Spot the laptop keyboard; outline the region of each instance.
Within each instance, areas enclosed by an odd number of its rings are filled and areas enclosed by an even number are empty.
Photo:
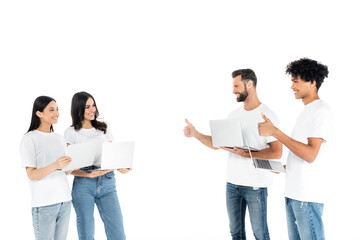
[[[255,159],[257,163],[257,166],[260,168],[272,170],[272,168],[269,162],[270,161],[259,159]]]

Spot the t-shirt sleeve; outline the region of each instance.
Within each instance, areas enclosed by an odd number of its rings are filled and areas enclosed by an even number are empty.
[[[70,127],[71,128],[67,128],[64,133],[64,138],[66,143],[73,144],[75,144],[74,129]]]
[[[315,113],[312,120],[311,125],[308,130],[308,138],[321,138],[325,141],[329,141],[331,136],[332,126],[332,114],[329,108],[323,108]]]
[[[107,122],[106,125],[107,123],[107,130],[105,135],[108,141],[113,141],[114,139],[111,127],[110,126]]]
[[[36,168],[37,167],[36,154],[36,150],[35,145],[32,139],[28,136],[24,135],[21,141],[20,146],[20,147],[21,167],[32,167]]]

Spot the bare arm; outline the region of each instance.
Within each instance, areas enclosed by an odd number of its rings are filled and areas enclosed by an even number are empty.
[[[273,136],[286,146],[290,151],[307,162],[310,163],[314,162],[319,152],[323,139],[321,138],[308,138],[308,143],[306,144],[295,140],[285,134],[279,129],[274,126],[270,120],[263,115],[265,122],[259,124],[259,134],[262,136]]]
[[[200,141],[201,143],[210,148],[216,150],[220,149],[215,147],[212,144],[212,137],[208,135],[205,135],[197,131],[193,125],[186,119],[185,120],[187,124],[188,125],[184,127],[184,135],[187,137],[193,137]]]
[[[26,171],[29,178],[29,179],[33,181],[38,180],[50,174],[56,170],[59,169],[61,169],[67,166],[67,165],[71,163],[71,158],[65,156],[58,159],[53,163],[50,164],[45,167],[37,169],[37,168],[30,167],[26,167]]]
[[[269,147],[269,148],[264,149],[257,152],[252,152],[252,156],[255,158],[266,159],[280,159],[282,155],[282,153],[283,147],[281,142],[279,141],[276,141],[268,143]]]
[[[319,152],[323,139],[321,138],[308,138],[308,143],[306,144],[303,143],[295,140],[288,136],[278,129],[275,130],[274,137],[276,138],[286,146],[289,150],[302,159],[309,163],[313,163],[315,160]]]
[[[208,135],[205,135],[201,133],[196,130],[195,131],[195,135],[193,136],[203,144],[208,147],[215,150],[217,150],[220,148],[213,147],[212,141],[212,137]]]

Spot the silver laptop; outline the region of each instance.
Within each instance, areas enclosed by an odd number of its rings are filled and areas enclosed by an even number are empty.
[[[279,161],[273,160],[261,159],[253,158],[251,152],[249,148],[250,157],[253,162],[254,167],[260,169],[268,170],[274,172],[283,172],[285,173],[286,171],[281,162]]]
[[[77,169],[93,165],[93,164],[99,144],[98,142],[87,142],[89,143],[84,143],[72,144],[67,147],[65,153],[65,155],[70,157],[72,158],[72,162],[60,171],[65,171]]]
[[[120,142],[104,142],[102,145],[101,168],[101,170],[113,169],[126,168],[132,168],[133,164],[134,148],[134,142],[129,142],[121,141],[123,142],[118,141]]]
[[[281,162],[279,161],[273,160],[269,160],[259,159],[253,158],[253,161],[255,168],[263,169],[275,172],[281,172],[285,173],[286,171],[283,166]]]
[[[240,148],[246,151],[250,150],[253,151],[259,151],[258,149],[248,146],[244,140],[242,132],[241,124],[241,120],[238,118],[234,118],[232,119],[210,120],[210,126],[212,139],[212,143],[214,147],[224,147],[233,148],[235,147]]]
[[[210,124],[213,147],[227,147],[231,148],[236,147],[240,148],[250,153],[250,156],[254,164],[255,168],[264,169],[271,171],[278,172],[286,172],[282,165],[280,161],[259,159],[253,158],[251,152],[259,151],[258,149],[251,147],[246,144],[246,139],[244,139],[242,132],[241,124],[241,120],[237,118],[232,119],[212,120],[211,119]]]

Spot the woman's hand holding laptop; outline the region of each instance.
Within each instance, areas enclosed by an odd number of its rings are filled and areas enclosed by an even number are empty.
[[[121,168],[116,170],[123,174],[125,174],[131,171],[133,169],[131,168]]]

